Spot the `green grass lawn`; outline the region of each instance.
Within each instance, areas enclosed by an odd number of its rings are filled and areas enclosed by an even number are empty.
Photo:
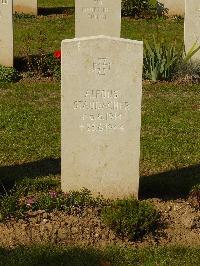
[[[64,0],[66,1],[60,0],[38,0],[38,5],[39,9],[41,7],[74,7],[74,0]]]
[[[74,15],[55,15],[31,17],[15,17],[14,24],[15,57],[24,56],[27,54],[37,54],[41,51],[48,53],[60,49],[61,40],[69,38],[74,38],[75,34],[75,28]],[[138,19],[136,20],[128,18],[122,18],[122,24],[121,37],[138,40],[147,40],[151,41],[154,37],[159,40],[164,39],[168,44],[175,43],[180,48],[183,44],[183,19]]]

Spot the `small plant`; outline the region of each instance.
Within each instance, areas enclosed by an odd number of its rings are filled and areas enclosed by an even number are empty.
[[[44,190],[46,192],[36,191],[31,194],[31,189],[36,188],[38,184],[33,187],[27,188],[27,183],[21,183],[15,186],[11,192],[10,190],[10,195],[6,194],[0,198],[0,221],[7,218],[11,217],[22,217],[27,211],[31,211],[44,210],[50,212],[54,210],[61,211],[65,211],[70,214],[81,214],[85,208],[93,208],[98,207],[100,209],[108,203],[106,201],[100,197],[93,197],[90,191],[86,189],[82,189],[81,191],[71,191],[68,193],[64,193],[61,191],[50,190],[47,193],[45,185]]]
[[[193,56],[200,48],[200,46],[196,46],[196,44],[195,43],[187,54],[185,54],[183,48],[177,50],[175,43],[170,46],[166,45],[166,43],[163,39],[161,42],[156,42],[155,37],[153,43],[154,44],[149,44],[148,41],[144,41],[144,78],[149,79],[153,81],[162,80],[167,80],[167,81],[172,79],[176,70],[179,65],[183,65],[188,64]]]
[[[155,15],[156,5],[156,1],[152,0],[142,0],[144,1],[138,0],[122,0],[122,14],[123,16],[136,17],[140,17],[146,15],[150,16]]]
[[[200,62],[196,61],[191,61],[193,62],[183,63],[185,62],[180,62],[180,64],[178,64],[174,72],[173,76],[173,80],[179,83],[188,83],[199,84],[200,82]]]
[[[0,82],[5,83],[15,82],[19,80],[20,78],[18,71],[11,67],[7,67],[3,66],[0,65]]]
[[[196,42],[187,53],[188,54],[184,53],[183,57],[176,66],[175,70],[174,71],[173,79],[179,82],[195,83],[199,83],[200,81],[200,62],[197,60],[191,60],[194,54],[198,52],[200,50],[200,46],[196,45],[198,44]]]
[[[192,207],[193,207],[200,210],[200,184],[196,185],[192,188],[192,189],[189,194],[189,201]]]
[[[144,43],[144,77],[153,81],[162,80],[170,80],[172,77],[174,69],[177,63],[182,57],[182,49],[178,51],[177,50],[175,45],[173,43],[169,48],[164,41],[164,40],[159,43],[156,42],[155,37],[153,43],[153,44],[150,45],[147,40]]]
[[[1,198],[0,199],[0,221],[15,214],[17,210],[17,207],[18,203],[17,205],[18,197],[15,195],[7,195]]]
[[[149,233],[154,233],[157,229],[160,223],[160,214],[155,210],[153,206],[145,202],[141,202],[135,199],[126,199],[122,200],[117,200],[112,202],[110,206],[106,206],[102,211],[101,215],[103,222],[116,232],[116,234],[122,237],[128,237],[130,241],[137,240],[145,235]]]
[[[91,193],[90,191],[86,189],[82,189],[81,191],[70,191],[69,193],[65,193],[61,192],[51,191],[47,194],[43,194],[36,200],[38,201],[34,201],[33,208],[34,210],[43,209],[41,210],[51,211],[55,209],[58,210],[63,210],[68,212],[69,213],[74,212],[72,211],[76,210],[80,213],[84,208],[89,207],[94,207],[99,206],[103,203],[102,199],[98,197],[96,198],[92,197]]]

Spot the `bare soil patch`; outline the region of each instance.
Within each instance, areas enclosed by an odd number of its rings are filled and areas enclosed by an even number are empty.
[[[82,215],[69,215],[63,212],[57,212],[48,213],[44,211],[31,212],[23,219],[18,220],[12,219],[0,224],[0,246],[7,247],[14,247],[20,245],[43,244],[48,243],[63,245],[76,245],[102,247],[110,244],[114,245],[116,244],[126,246],[138,247],[175,245],[188,245],[193,246],[200,245],[200,211],[195,209],[190,206],[189,202],[183,200],[167,201],[162,201],[158,199],[151,199],[150,202],[154,204],[161,213],[165,226],[160,233],[155,236],[149,236],[138,242],[131,242],[126,239],[121,239],[114,234],[113,231],[106,227],[100,220],[98,216],[98,210],[86,209]]]

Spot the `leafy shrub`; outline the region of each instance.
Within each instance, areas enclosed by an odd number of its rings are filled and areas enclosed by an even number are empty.
[[[123,16],[136,17],[136,16],[139,17],[147,14],[150,15],[155,14],[156,5],[156,1],[152,0],[122,0],[122,14]]]
[[[181,83],[196,83],[196,84],[200,83],[200,62],[198,61],[193,61],[187,62],[181,61],[176,67],[174,71],[173,78],[174,81]]]
[[[120,236],[124,237],[125,236],[129,238],[129,240],[136,240],[151,232],[155,232],[159,225],[160,221],[160,217],[159,213],[155,210],[153,206],[145,202],[141,202],[137,200],[133,199],[126,199],[122,200],[117,200],[112,202],[110,206],[106,206],[102,211],[101,215],[103,222],[109,226],[112,229]]]
[[[32,36],[31,34],[27,34],[27,36],[23,39],[24,43],[26,43],[27,44],[25,48],[22,52],[26,56],[23,58],[19,58],[17,62],[18,67],[20,71],[24,71],[28,72],[29,75],[35,75],[42,77],[53,77],[57,79],[60,79],[61,75],[61,52],[59,57],[57,56],[60,51],[60,50],[56,51],[53,53],[46,53],[44,50],[43,44],[47,39],[45,35],[42,31],[39,32],[38,43],[38,54],[34,55],[31,54],[31,49],[30,49],[32,41],[33,41]]]
[[[192,188],[192,189],[189,194],[189,201],[191,205],[195,208],[200,210],[200,184],[196,185]]]
[[[0,65],[0,82],[5,83],[15,82],[19,80],[20,78],[18,71],[11,67],[7,67],[3,66]]]
[[[50,77],[60,78],[61,72],[60,67],[61,69],[61,62],[57,58],[56,59],[52,53],[46,54],[42,53],[38,55],[28,55],[25,60],[25,65],[27,65],[27,70],[31,73],[35,73],[40,76],[45,77]]]

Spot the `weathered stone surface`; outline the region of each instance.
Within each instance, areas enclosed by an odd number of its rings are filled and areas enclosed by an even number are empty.
[[[12,0],[0,0],[0,65],[2,65],[8,67],[12,67],[13,65],[13,29],[12,10]]]
[[[13,7],[14,5],[13,10],[14,12],[27,14],[37,15],[38,7],[37,0],[13,0]]]
[[[177,15],[184,16],[185,10],[185,0],[158,0],[158,13],[161,14],[165,9],[167,12],[166,14],[170,16]]]
[[[185,22],[184,31],[184,35],[185,47],[187,53],[196,42],[197,47],[199,44],[200,46],[200,1],[198,0],[186,0]],[[200,60],[200,51],[193,56],[193,60]]]
[[[120,37],[121,25],[121,0],[75,0],[75,37],[81,37],[101,35],[106,35],[114,37]]]
[[[83,38],[71,40],[64,40],[62,43],[62,146],[61,151],[62,163],[62,175],[61,179],[63,191],[75,190],[79,190],[84,187],[89,189],[95,194],[99,193],[106,197],[113,198],[133,195],[138,196],[139,176],[140,133],[141,115],[142,77],[143,53],[143,46],[142,42],[102,36]]]

